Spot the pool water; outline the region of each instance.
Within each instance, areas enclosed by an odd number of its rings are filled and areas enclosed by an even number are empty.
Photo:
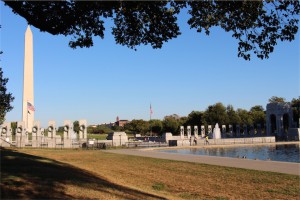
[[[162,150],[158,150],[161,152],[187,154],[213,156],[226,157],[241,158],[245,157],[248,159],[269,160],[276,161],[289,162],[293,162],[300,163],[300,157],[299,152],[300,148],[299,144],[276,144],[272,145],[268,145],[246,146],[226,147],[204,148],[192,148],[182,149]]]

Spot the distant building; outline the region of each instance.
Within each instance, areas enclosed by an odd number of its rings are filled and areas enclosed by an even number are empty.
[[[131,121],[128,120],[120,120],[118,116],[117,116],[115,124],[116,126],[125,127],[123,126]]]
[[[116,125],[117,126],[124,127],[125,123],[126,124],[130,122],[127,120],[120,120],[115,123]]]
[[[109,128],[113,127],[114,125],[115,127],[115,122],[111,122],[107,123],[103,123],[99,125],[104,126],[105,126]]]
[[[131,121],[127,120],[120,120],[118,116],[116,118],[116,122],[103,123],[99,125],[101,125],[111,128],[115,126],[125,127],[123,126]]]

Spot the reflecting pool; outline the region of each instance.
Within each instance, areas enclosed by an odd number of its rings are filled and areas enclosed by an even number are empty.
[[[293,162],[300,163],[299,144],[276,144],[272,145],[267,145],[247,146],[225,147],[203,148],[192,148],[182,149],[162,150],[158,150],[161,152],[174,153],[185,154],[204,155],[211,156],[228,157],[241,158],[245,157],[248,159],[269,160],[276,161],[289,162]]]

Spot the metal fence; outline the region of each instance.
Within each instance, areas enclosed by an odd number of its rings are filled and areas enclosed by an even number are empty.
[[[128,142],[126,143],[126,147],[131,147],[129,148],[138,147],[148,148],[151,147],[165,147],[169,146],[168,143],[164,142],[142,142],[136,141],[138,142]]]

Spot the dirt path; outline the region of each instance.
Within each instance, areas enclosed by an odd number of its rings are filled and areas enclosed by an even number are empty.
[[[151,151],[139,149],[120,149],[118,150],[106,150],[106,152],[131,155],[139,156],[156,158],[174,160],[190,162],[203,163],[207,164],[223,166],[239,168],[258,170],[263,171],[267,171],[276,172],[295,175],[300,175],[300,163],[282,162],[272,161],[252,160],[235,158],[219,157],[214,156],[192,155],[185,155],[172,153],[168,153],[155,151]]]

